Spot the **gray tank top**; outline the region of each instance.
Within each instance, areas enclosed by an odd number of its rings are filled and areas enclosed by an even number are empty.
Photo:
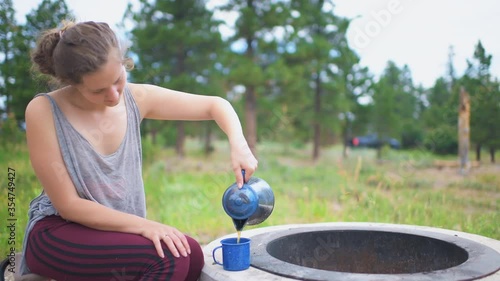
[[[41,94],[50,100],[58,140],[65,166],[78,193],[81,198],[97,202],[105,206],[127,213],[142,217],[146,217],[146,209],[144,187],[142,177],[142,156],[140,130],[140,114],[136,103],[129,89],[125,87],[124,91],[127,125],[125,136],[117,151],[109,155],[102,155],[94,150],[92,146],[69,122],[53,98],[46,94]],[[43,192],[31,202],[28,214],[29,219],[25,232],[23,243],[23,257],[20,270],[22,274],[29,273],[24,257],[27,246],[27,238],[35,223],[44,217],[58,214],[47,195]]]

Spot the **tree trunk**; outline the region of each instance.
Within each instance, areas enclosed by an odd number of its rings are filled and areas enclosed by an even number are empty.
[[[349,147],[348,143],[352,136],[352,131],[350,118],[351,117],[347,115],[349,114],[345,114],[344,118],[345,122],[342,139],[343,139],[343,157],[344,159],[348,158],[349,154]]]
[[[158,130],[156,128],[152,128],[150,132],[151,136],[151,140],[152,144],[156,145],[157,143],[157,136]]]
[[[489,150],[490,154],[490,159],[491,163],[495,163],[495,148],[491,147],[490,148]]]
[[[156,145],[157,143],[157,139],[158,127],[150,125],[151,121],[152,120],[144,119],[142,122],[142,127],[145,129],[141,132],[145,135],[143,136],[150,136],[152,144]]]
[[[178,157],[183,158],[185,155],[184,143],[185,141],[185,123],[182,121],[177,121],[177,126],[176,149],[176,153]],[[180,45],[179,44],[177,51],[177,63],[174,72],[176,76],[181,76],[184,72],[185,74],[185,61],[187,57],[186,50],[185,52],[184,46]]]
[[[480,162],[481,158],[481,144],[476,144],[476,161]]]
[[[313,140],[313,160],[317,160],[319,158],[320,152],[321,129],[320,122],[319,122],[321,111],[321,83],[320,76],[319,72],[315,74],[317,75],[315,83],[316,85],[314,103],[314,114],[313,129],[314,133]]]
[[[185,130],[184,125],[185,125],[183,121],[177,121],[177,128],[176,147],[176,152],[177,156],[183,158],[185,155],[184,145],[185,137]]]
[[[245,133],[248,145],[253,154],[256,155],[257,133],[257,127],[256,104],[256,99],[255,88],[256,87],[252,86],[247,87],[245,106]]]
[[[465,91],[464,87],[461,87],[460,94],[460,100],[458,122],[458,131],[459,149],[460,171],[461,174],[468,174],[470,167],[469,157],[470,139],[470,129],[469,125],[470,115],[470,101],[468,93]]]
[[[204,143],[204,147],[205,155],[208,156],[212,153],[214,149],[212,145],[212,127],[210,123],[208,122],[206,122],[206,127]]]
[[[245,133],[247,142],[250,149],[255,156],[257,155],[256,147],[257,143],[257,125],[256,102],[256,91],[255,86],[251,85],[246,85],[245,114]],[[255,54],[254,53],[254,47],[253,43],[255,40],[255,34],[247,34],[245,39],[247,46],[245,54],[249,60],[254,61]],[[247,8],[255,9],[253,0],[247,0]]]
[[[343,148],[343,154],[342,152],[343,159],[347,159],[349,155],[349,147],[346,142],[347,141],[344,141]]]
[[[0,95],[5,97],[4,106],[4,112],[8,115],[10,114],[11,110],[12,97],[12,93],[10,85],[10,76],[8,71],[7,69],[7,73],[3,72],[6,69],[2,69],[2,79],[4,83],[4,93]],[[4,66],[8,66],[10,63],[9,58],[13,55],[11,51],[9,40],[5,39],[6,40],[2,40],[4,44],[3,49],[4,50],[3,55],[4,59],[3,64]],[[1,4],[5,6],[5,2]],[[5,36],[8,37],[10,36]]]

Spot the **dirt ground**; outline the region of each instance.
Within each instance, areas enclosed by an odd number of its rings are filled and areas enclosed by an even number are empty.
[[[434,182],[434,188],[443,188],[448,186],[454,183],[460,182],[464,180],[476,180],[481,177],[487,175],[493,175],[497,176],[500,182],[500,164],[482,164],[480,165],[476,165],[470,168],[469,171],[463,174],[461,173],[459,168],[455,166],[439,166],[428,168],[423,169],[419,169],[415,171],[415,175],[420,178],[427,179]]]

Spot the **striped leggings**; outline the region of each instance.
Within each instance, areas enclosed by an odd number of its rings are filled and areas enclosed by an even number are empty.
[[[175,258],[170,252],[166,245],[162,242],[166,258],[159,257],[151,241],[139,235],[116,232],[95,230],[72,222],[68,222],[57,216],[49,216],[36,223],[30,234],[26,254],[26,262],[31,272],[60,281],[68,280],[75,281],[91,280],[96,281],[129,281],[138,280],[145,281],[154,280],[163,281],[167,280],[176,281],[194,281],[199,278],[204,262],[204,257],[200,246],[192,237],[187,237],[191,248],[191,254],[186,257]]]

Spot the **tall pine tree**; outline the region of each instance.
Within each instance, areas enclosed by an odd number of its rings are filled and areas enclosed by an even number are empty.
[[[153,1],[141,0],[139,11],[128,10],[126,17],[134,23],[134,27],[130,32],[130,38],[133,44],[131,50],[136,58],[136,70],[131,74],[131,79],[146,83],[150,83],[181,91],[210,95],[217,94],[223,94],[218,92],[222,89],[218,79],[214,79],[216,70],[216,64],[223,45],[218,27],[219,23],[213,19],[213,13],[206,8],[204,0],[159,0]],[[176,125],[176,138],[175,142],[177,155],[182,157],[185,153],[184,148],[186,129],[184,122],[178,121]],[[157,132],[159,124],[157,123],[148,128],[153,132]]]

